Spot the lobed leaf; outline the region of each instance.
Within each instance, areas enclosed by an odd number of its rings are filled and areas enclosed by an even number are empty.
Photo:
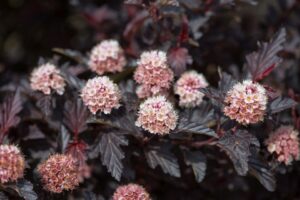
[[[187,116],[181,116],[179,119],[178,125],[175,131],[177,133],[183,132],[187,132],[197,134],[202,134],[214,137],[218,137],[214,130],[213,130],[209,128],[204,124],[200,121],[200,122],[191,121]]]
[[[26,200],[34,200],[38,199],[38,197],[34,190],[33,191],[33,186],[31,182],[24,179],[21,179],[15,183],[11,183],[7,185],[5,185],[5,189],[7,189],[11,190],[15,192],[14,195],[16,194],[20,197]]]
[[[55,106],[52,98],[51,95],[44,95],[40,97],[36,103],[36,105],[39,109],[40,107],[41,112],[46,116],[50,116],[52,114],[52,110]]]
[[[72,101],[68,101],[65,106],[64,113],[64,124],[75,134],[77,134],[83,131],[87,128],[87,123],[86,125],[87,120],[89,117],[89,113],[87,109],[84,105],[82,101],[79,99],[76,100],[71,102]]]
[[[5,134],[11,127],[15,126],[19,123],[20,119],[17,115],[22,109],[22,103],[19,90],[17,90],[13,95],[9,95],[0,106],[0,128],[1,134]]]
[[[171,153],[169,148],[162,147],[160,148],[152,148],[145,151],[145,155],[148,163],[151,168],[154,169],[159,165],[162,169],[164,173],[169,174],[175,177],[179,177],[181,176],[180,173],[179,165],[176,157]]]
[[[297,105],[297,101],[296,103],[293,99],[285,97],[280,96],[280,97],[277,98],[270,103],[269,110],[270,113],[273,114],[277,113],[282,111],[293,107]]]
[[[206,163],[206,159],[204,155],[199,151],[195,151],[193,152],[186,150],[185,149],[184,154],[185,162],[187,165],[192,167],[193,171],[196,180],[199,184],[204,178],[206,173],[206,167],[207,167]]]
[[[67,148],[68,145],[70,140],[70,135],[65,127],[65,125],[64,127],[62,124],[61,129],[58,135],[57,142],[58,151],[62,153],[64,153]]]
[[[246,56],[246,65],[248,68],[252,76],[252,79],[255,81],[261,80],[269,74],[270,74],[272,70],[280,64],[282,60],[277,56],[278,52],[282,50],[283,48],[283,43],[285,43],[286,39],[286,31],[283,27],[269,42],[264,42],[261,44],[259,44],[259,50],[255,52],[251,53]]]
[[[9,198],[2,192],[0,192],[0,199],[3,200],[9,200]]]
[[[101,154],[101,158],[103,165],[105,165],[114,178],[119,181],[121,178],[122,173],[123,169],[123,165],[121,161],[125,156],[120,146],[123,145],[128,145],[128,141],[124,136],[124,135],[114,132],[110,132],[106,134],[103,134],[100,140],[100,142],[97,142],[96,146],[93,148],[94,150],[91,154],[92,157],[96,157],[99,153]]]
[[[239,175],[243,175],[243,176],[247,174],[249,168],[248,165],[248,161],[249,157],[251,154],[250,149],[250,145],[259,146],[260,146],[259,142],[256,137],[253,136],[253,135],[246,131],[242,130],[238,130],[238,131],[233,134],[233,133],[229,132],[224,135],[217,143],[218,146],[225,151],[232,161],[235,169]]]
[[[275,191],[276,185],[276,181],[275,177],[273,173],[268,166],[257,159],[251,156],[248,163],[249,165],[249,173],[253,175],[254,177],[258,179],[261,184],[269,191]]]
[[[189,54],[188,49],[181,47],[178,47],[171,49],[168,55],[168,61],[176,76],[180,76],[186,69],[187,68],[187,64],[191,64],[193,60]]]

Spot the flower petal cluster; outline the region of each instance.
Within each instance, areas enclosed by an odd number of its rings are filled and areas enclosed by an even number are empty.
[[[170,102],[168,102],[164,96],[158,96],[154,97],[151,97],[146,100],[140,105],[138,113],[138,117],[136,122],[136,126],[141,127],[146,130],[153,134],[157,134],[162,135],[168,134],[170,131],[175,129],[177,123],[178,117],[177,113]]]
[[[196,71],[192,70],[193,71],[188,71],[182,74],[182,75],[177,81],[174,87],[174,90],[175,94],[179,95],[179,105],[183,107],[194,107],[200,105],[203,99],[204,95],[203,93],[199,91],[199,89],[204,88],[208,86],[208,84],[205,78],[202,74],[197,73]]]
[[[111,199],[116,200],[151,200],[149,193],[141,186],[136,184],[131,183],[131,184],[126,185],[118,187],[114,193],[113,198]]]
[[[299,140],[298,135],[299,133],[291,126],[283,126],[274,131],[266,141],[267,148],[270,153],[275,153],[277,156],[277,160],[284,163],[288,165],[294,160],[298,160],[300,155],[299,152]]]
[[[111,113],[112,109],[114,108],[118,108],[120,107],[120,103],[121,96],[120,91],[117,85],[111,81],[108,77],[104,76],[100,77],[96,77],[87,81],[86,85],[84,87],[81,92],[81,96],[84,103],[89,109],[93,114],[95,114],[99,111],[103,112],[103,113],[107,114]]]
[[[89,66],[91,70],[95,72],[99,75],[103,75],[106,72],[121,72],[126,64],[126,58],[125,58],[123,50],[119,44],[118,41],[114,40],[104,40],[99,44],[92,49],[89,60]]]
[[[62,95],[64,92],[66,84],[64,79],[61,75],[60,71],[55,65],[48,63],[46,63],[33,70],[30,79],[31,88],[34,90],[40,91],[47,95],[51,94],[51,89],[55,91],[57,94]]]
[[[134,77],[135,81],[140,85],[139,91],[137,91],[138,96],[141,98],[149,97],[155,95],[160,94],[167,91],[171,86],[174,76],[173,71],[169,67],[167,63],[167,57],[165,52],[161,51],[153,50],[155,51],[143,52],[138,63],[138,66],[135,72]]]
[[[25,166],[25,161],[24,157],[20,151],[19,148],[13,145],[0,145],[0,183],[6,183],[11,181],[15,181],[18,179],[23,177]]]
[[[42,183],[44,184],[44,188],[49,191],[55,193],[60,193],[64,190],[72,190],[77,186],[78,186],[80,181],[79,177],[79,170],[77,161],[70,155],[58,154],[57,154],[50,156],[48,159],[38,166],[38,171],[41,177]]]
[[[230,119],[235,120],[241,124],[245,125],[250,124],[254,124],[263,121],[266,109],[267,102],[267,98],[266,91],[263,86],[260,85],[249,80],[246,80],[241,83],[234,85],[232,89],[228,91],[226,95],[225,100],[224,114],[230,118]]]

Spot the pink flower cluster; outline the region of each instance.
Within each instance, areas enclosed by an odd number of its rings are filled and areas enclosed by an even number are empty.
[[[111,113],[112,109],[115,108],[119,108],[120,106],[119,102],[121,98],[121,96],[120,91],[117,85],[111,81],[108,77],[104,76],[102,77],[96,77],[87,81],[86,85],[84,87],[81,92],[81,96],[84,103],[89,109],[93,114],[95,114],[99,111],[103,112],[103,113],[107,114]]]
[[[151,200],[149,193],[141,186],[136,184],[131,184],[133,183],[126,185],[118,187],[114,193],[113,198],[111,199],[116,200]]]
[[[266,90],[260,85],[249,80],[246,80],[241,83],[237,83],[227,94],[225,98],[224,114],[230,118],[230,119],[235,120],[241,124],[245,125],[250,124],[259,123],[257,122],[263,121],[265,113],[267,103],[267,99]]]
[[[61,95],[64,93],[64,89],[66,84],[64,79],[61,75],[60,72],[55,65],[48,63],[46,63],[33,70],[30,80],[32,89],[40,91],[47,95],[51,94],[51,89],[53,89],[57,94]]]
[[[118,41],[114,40],[106,40],[104,41],[103,41],[92,49],[91,54],[89,60],[89,66],[91,70],[95,72],[99,75],[102,75],[106,72],[121,72],[126,64],[126,59],[124,55],[123,49],[119,45]]]
[[[167,101],[165,97],[163,96],[157,96],[155,97],[151,97],[146,100],[140,105],[138,113],[138,117],[136,122],[136,126],[141,127],[146,130],[153,134],[157,134],[162,135],[168,134],[170,131],[175,129],[177,123],[178,117],[178,116],[171,103]]]
[[[204,88],[208,86],[208,84],[205,78],[202,74],[197,73],[197,72],[193,70],[183,73],[182,75],[177,81],[175,85],[174,90],[175,94],[179,95],[179,105],[183,107],[194,107],[200,105],[203,99],[204,95],[203,93],[199,91],[199,89]]]
[[[287,165],[288,165],[294,160],[298,160],[300,155],[299,152],[299,144],[298,131],[294,130],[295,129],[291,126],[283,126],[274,131],[266,141],[267,148],[270,153],[274,153],[277,155],[277,159],[279,162],[283,162]]]
[[[169,67],[167,63],[167,57],[165,52],[161,51],[150,51],[142,53],[142,54],[138,63],[138,66],[135,72],[134,77],[135,81],[140,85],[137,91],[137,95],[141,98],[150,97],[150,96],[160,94],[166,92],[171,86],[171,82],[173,81],[174,75],[172,71]]]
[[[38,166],[38,171],[41,177],[42,183],[44,184],[44,188],[49,191],[55,193],[60,193],[64,190],[72,190],[77,186],[79,185],[80,180],[78,164],[74,158],[71,155],[57,154],[49,157],[48,159]]]
[[[19,149],[19,148],[13,145],[0,145],[0,183],[6,183],[10,181],[15,181],[18,179],[23,177],[25,166],[25,162],[24,158]]]

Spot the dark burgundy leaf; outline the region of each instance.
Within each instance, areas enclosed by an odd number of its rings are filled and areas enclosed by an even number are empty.
[[[85,107],[80,99],[77,99],[73,101],[68,101],[65,106],[64,115],[64,122],[67,127],[70,130],[76,135],[85,130],[87,126],[86,127],[86,122],[89,116],[89,113],[86,107]]]
[[[240,0],[240,1],[248,3],[252,5],[257,5],[258,2],[255,0]]]
[[[175,177],[180,177],[180,170],[179,165],[177,159],[174,155],[175,154],[171,153],[169,148],[164,146],[160,147],[153,147],[150,149],[148,149],[145,151],[145,155],[148,163],[151,168],[154,169],[159,165],[162,169],[164,173],[169,174]]]
[[[39,109],[40,107],[41,112],[46,116],[50,116],[52,113],[52,111],[55,106],[54,100],[52,99],[51,95],[42,95],[38,100],[36,103],[36,105]]]
[[[176,0],[158,0],[158,3],[163,6],[179,6],[179,2]]]
[[[3,200],[9,200],[9,198],[2,192],[0,192],[0,199]]]
[[[261,184],[269,191],[275,191],[276,185],[276,180],[274,175],[271,171],[267,164],[262,163],[262,162],[257,159],[253,157],[250,157],[249,160],[248,165],[249,163],[249,173],[251,174],[258,179]]]
[[[119,133],[113,132],[108,132],[110,133],[103,134],[100,140],[95,145],[90,155],[91,157],[95,157],[99,155],[99,153],[101,154],[101,158],[103,165],[105,165],[114,178],[119,181],[121,178],[122,173],[123,169],[123,165],[121,160],[125,157],[125,155],[120,147],[120,145],[128,145],[128,142],[124,135]]]
[[[190,121],[189,119],[184,116],[179,118],[178,126],[175,131],[175,132],[179,133],[180,132],[187,132],[197,134],[202,134],[214,137],[218,137],[216,133],[212,129],[208,128],[205,124],[197,122]]]
[[[144,22],[149,16],[149,13],[146,11],[141,11],[141,12],[137,14],[135,18],[129,23],[127,25],[125,29],[123,34],[124,38],[128,41],[131,41],[135,35],[140,29]]]
[[[181,47],[177,47],[172,49],[171,49],[168,55],[168,61],[176,76],[180,76],[186,69],[187,68],[187,64],[191,64],[193,60],[192,59],[188,52],[188,49]]]
[[[246,56],[247,66],[251,74],[254,81],[257,81],[262,79],[266,76],[276,67],[281,63],[281,58],[277,57],[278,52],[282,50],[283,49],[283,45],[286,40],[286,32],[284,28],[283,28],[268,42],[264,42],[261,44],[259,44],[259,50],[250,54]]]
[[[34,200],[38,199],[38,197],[36,193],[34,192],[32,183],[24,179],[20,179],[22,180],[19,180],[15,183],[10,183],[7,185],[5,185],[5,189],[8,189],[16,192],[12,195],[16,195],[16,194],[20,197],[26,200]]]
[[[213,13],[208,12],[204,15],[206,16],[200,16],[196,18],[190,20],[189,23],[189,27],[193,36],[194,39],[196,40],[200,39],[203,35],[204,34],[200,31],[200,27],[201,29],[208,21],[211,18],[212,14]]]
[[[285,97],[280,96],[282,97],[279,97],[274,100],[270,103],[269,112],[272,114],[274,114],[282,111],[293,107],[297,105],[297,101],[296,103],[293,99]]]
[[[88,62],[87,61],[85,57],[79,52],[74,50],[68,49],[55,48],[51,50],[56,53],[64,56],[77,62],[78,63],[84,64]]]
[[[26,200],[34,200],[38,199],[37,194],[34,192],[32,183],[24,179],[23,179],[19,181],[18,180],[17,185],[18,191],[21,197],[22,197]]]
[[[246,175],[248,171],[249,167],[248,166],[248,159],[251,154],[250,149],[250,145],[253,145],[258,147],[260,145],[256,137],[253,136],[253,135],[246,131],[242,130],[237,130],[234,134],[230,132],[226,133],[222,138],[221,137],[217,144],[219,147],[225,151],[232,161],[234,165],[235,169],[239,175]]]
[[[58,135],[57,141],[58,149],[59,152],[64,153],[67,148],[68,145],[70,140],[70,135],[65,127],[66,126],[61,126],[61,129]]]
[[[141,0],[125,0],[124,3],[125,4],[139,5],[142,5],[143,3],[143,1]]]
[[[237,83],[237,81],[230,75],[224,72],[219,72],[220,79],[218,83],[219,88],[218,90],[213,88],[214,87],[209,87],[200,89],[200,91],[204,93],[207,97],[211,99],[213,104],[217,105],[218,107],[222,106],[225,97],[229,89],[230,90],[233,86],[233,85]]]
[[[62,69],[62,73],[65,79],[69,86],[71,86],[71,87],[76,89],[80,91],[83,87],[84,85],[84,81],[81,80],[71,73],[70,73],[68,69]]]
[[[23,140],[31,140],[40,139],[44,139],[45,137],[45,136],[39,128],[35,125],[31,125],[29,128],[29,134],[25,137],[23,137]]]
[[[231,75],[225,72],[219,72],[220,79],[218,84],[219,88],[220,92],[221,90],[222,96],[224,99],[227,93],[237,82]]]
[[[192,167],[193,171],[196,180],[199,184],[204,178],[206,173],[206,167],[207,167],[206,163],[206,159],[204,155],[199,151],[195,151],[193,152],[186,150],[184,152],[185,162],[187,165]]]
[[[201,7],[202,3],[202,1],[196,0],[178,0],[180,3],[189,9],[193,10],[197,10]]]
[[[79,166],[83,167],[86,163],[86,153],[87,145],[84,141],[80,140],[75,140],[71,142],[68,145],[67,150],[66,148],[66,153],[73,156],[78,162]]]
[[[183,16],[181,27],[181,29],[178,39],[178,44],[186,42],[189,38],[189,31],[188,18],[185,16]]]
[[[3,103],[0,106],[0,136],[2,133],[2,135],[6,134],[8,130],[12,127],[17,125],[19,123],[20,119],[17,115],[22,109],[22,103],[19,90],[18,89],[15,93],[15,94],[7,96]]]

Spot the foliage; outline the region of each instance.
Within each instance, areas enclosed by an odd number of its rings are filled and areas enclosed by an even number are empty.
[[[110,199],[117,186],[129,183],[141,184],[147,189],[153,199],[198,199],[202,197],[210,199],[232,199],[243,193],[245,199],[251,198],[264,199],[293,199],[298,198],[300,163],[294,162],[289,167],[279,163],[275,156],[270,154],[264,142],[273,131],[282,125],[292,125],[300,132],[300,86],[300,55],[299,51],[300,37],[300,3],[294,0],[286,1],[222,0],[218,1],[206,0],[158,0],[154,1],[136,0],[114,1],[68,1],[54,4],[32,2],[28,4],[30,8],[23,5],[24,22],[32,31],[22,24],[14,30],[17,34],[10,36],[25,39],[17,47],[8,41],[3,46],[0,38],[0,48],[9,46],[12,50],[2,49],[5,59],[0,65],[1,86],[0,123],[0,142],[17,144],[25,155],[27,166],[24,178],[12,183],[0,184],[0,199]],[[133,73],[137,67],[140,54],[145,50],[159,49],[166,52],[168,62],[177,80],[183,72],[192,69],[202,73],[209,82],[209,87],[200,89],[205,95],[203,102],[199,106],[192,108],[183,108],[178,105],[178,96],[174,95],[172,87],[166,96],[173,105],[178,114],[177,128],[164,136],[154,135],[135,125],[140,104],[145,100],[137,98],[136,91],[137,84],[133,80]],[[93,115],[81,99],[81,91],[87,80],[96,76],[89,68],[88,63],[90,49],[100,41],[113,38],[119,41],[127,59],[127,64],[122,72],[105,74],[118,85],[122,98],[120,108],[114,110],[109,114],[98,113]],[[92,175],[84,178],[80,186],[73,191],[60,194],[51,194],[44,190],[36,171],[37,165],[53,153],[68,153],[77,159],[80,167],[89,165]],[[245,126],[237,123],[224,115],[225,97],[235,84],[249,78],[265,88],[268,99],[264,120],[259,123]],[[34,66],[49,61],[57,66],[66,82],[66,87],[63,95],[52,94],[48,95],[32,90],[29,83],[30,73]],[[39,8],[42,15],[54,20],[53,24],[44,24],[40,33],[48,32],[40,42],[41,50],[30,49],[31,38],[41,38],[35,29],[37,22],[32,25],[30,20],[37,17]],[[7,24],[0,32],[0,37],[12,32]],[[68,37],[57,32],[59,28],[70,32]],[[14,15],[4,11],[4,15],[13,17],[18,12],[14,9]],[[56,38],[47,40],[52,31],[56,34]],[[16,59],[16,64],[8,60],[9,55]],[[52,54],[48,59],[37,57]],[[25,17],[28,13],[32,14],[31,18]],[[23,15],[18,15],[16,19],[21,19]],[[19,58],[15,57],[19,48]],[[17,67],[20,62],[24,68]],[[57,15],[60,7],[62,14]]]

